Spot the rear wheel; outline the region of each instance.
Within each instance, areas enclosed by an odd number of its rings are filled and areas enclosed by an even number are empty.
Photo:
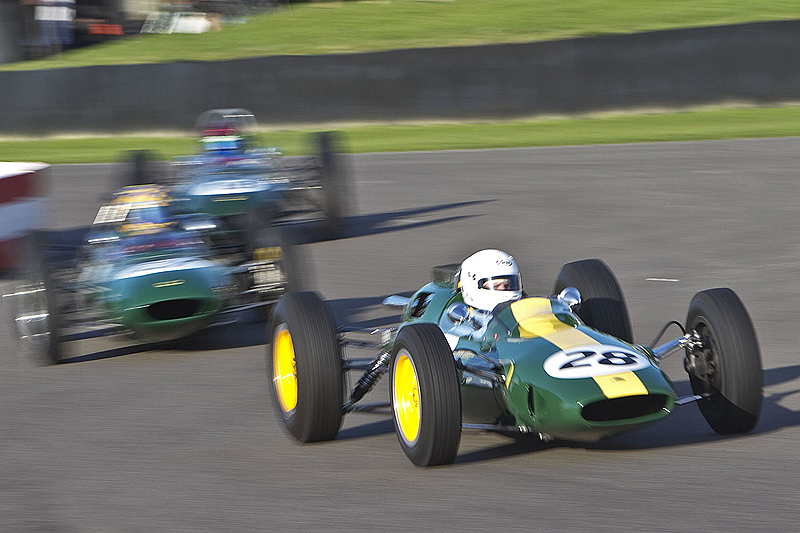
[[[342,422],[344,379],[339,343],[331,314],[319,296],[312,292],[295,292],[283,296],[275,307],[271,323],[271,345],[267,351],[267,365],[272,377],[272,393],[275,409],[284,427],[293,437],[302,442],[329,441],[336,437]]]
[[[624,295],[616,278],[608,266],[602,261],[598,259],[586,259],[565,264],[558,275],[553,294],[557,294],[567,287],[576,287],[581,294],[581,303],[577,313],[586,325],[630,343],[633,343],[633,334],[629,315]]]
[[[700,292],[692,299],[687,318],[687,330],[697,332],[703,345],[687,353],[686,367],[694,393],[704,397],[697,402],[701,412],[714,431],[721,434],[741,433],[751,431],[756,424],[761,412],[763,375],[759,343],[748,312],[735,292],[724,287]]]
[[[398,333],[393,347],[391,369],[392,378],[391,389],[391,400],[395,427],[401,447],[411,461],[417,466],[432,466],[452,463],[457,455],[461,433],[461,407],[460,390],[452,353],[441,330],[433,324],[421,323],[404,326]]]
[[[294,243],[294,236],[290,232],[274,227],[268,227],[261,230],[254,238],[254,247],[252,253],[252,266],[250,267],[251,287],[258,292],[260,301],[276,301],[281,295],[291,292],[306,290],[310,287],[312,276],[310,270],[309,263],[305,258],[301,248]],[[269,310],[265,308],[267,315]]]
[[[135,186],[156,183],[156,176],[153,167],[154,156],[152,151],[148,150],[131,150],[126,153],[126,159],[128,163],[122,186]]]
[[[317,137],[319,166],[320,170],[320,181],[322,189],[323,213],[325,220],[325,228],[324,233],[330,238],[338,238],[344,234],[346,227],[346,218],[350,213],[352,202],[352,195],[347,170],[340,154],[336,152],[335,146],[336,136],[333,132],[320,132]]]
[[[432,281],[441,284],[451,284],[455,283],[455,277],[460,268],[461,264],[459,263],[453,263],[449,264],[439,265],[433,267],[432,272]]]
[[[22,279],[17,285],[11,300],[12,315],[14,319],[13,328],[25,351],[31,354],[38,364],[56,364],[62,362],[62,352],[59,334],[61,321],[57,290],[52,267],[46,253],[46,240],[44,235],[34,231],[26,238]]]

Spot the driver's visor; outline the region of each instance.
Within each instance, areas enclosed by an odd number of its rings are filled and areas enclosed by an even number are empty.
[[[497,291],[517,291],[521,290],[520,275],[506,275],[504,276],[495,276],[488,278],[483,278],[478,281],[478,288]]]
[[[211,151],[225,151],[238,150],[243,145],[243,139],[238,136],[210,136],[202,139],[206,150]]]

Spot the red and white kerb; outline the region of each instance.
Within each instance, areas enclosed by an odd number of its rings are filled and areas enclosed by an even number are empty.
[[[8,163],[0,162],[0,270],[8,270],[19,266],[19,245],[22,238],[30,230],[43,227],[46,221],[45,190],[44,175],[48,165],[41,163]]]

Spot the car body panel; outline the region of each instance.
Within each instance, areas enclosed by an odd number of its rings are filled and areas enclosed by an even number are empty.
[[[465,305],[460,292],[450,283],[428,283],[412,296],[403,313],[403,325],[418,322],[432,322],[440,327],[453,350],[461,382],[463,422],[502,427],[513,426],[567,440],[592,441],[639,427],[667,416],[673,408],[676,396],[674,389],[646,347],[630,344],[584,325],[569,307],[555,297],[531,297],[500,305],[489,315],[470,309],[470,318],[462,323],[453,323],[446,312],[452,304]]]
[[[239,170],[232,168],[220,168],[215,165],[201,165],[190,173],[182,184],[174,189],[174,195],[186,201],[182,208],[188,211],[222,217],[244,214],[256,211],[262,216],[270,220],[278,216],[287,200],[290,190],[288,180],[275,175],[272,169],[266,165],[260,170],[251,168]]]
[[[188,257],[161,259],[125,266],[116,270],[104,284],[106,296],[102,299],[112,315],[120,317],[122,324],[140,337],[156,341],[170,340],[183,337],[202,329],[212,322],[215,316],[225,305],[226,288],[233,283],[225,269],[213,262],[205,259]]]

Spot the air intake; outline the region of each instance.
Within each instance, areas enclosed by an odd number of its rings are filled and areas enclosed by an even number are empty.
[[[603,400],[584,406],[582,410],[582,416],[585,420],[593,422],[604,422],[631,419],[651,415],[661,410],[666,404],[668,397],[662,394],[625,397]]]
[[[192,299],[177,299],[159,302],[152,304],[147,307],[148,314],[155,320],[173,320],[191,317],[199,310],[201,301]]]

